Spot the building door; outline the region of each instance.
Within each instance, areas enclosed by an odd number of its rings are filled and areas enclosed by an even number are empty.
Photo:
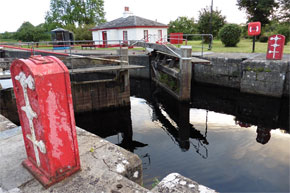
[[[148,30],[144,30],[144,39],[147,43],[148,41],[149,38],[148,37]]]
[[[123,43],[127,45],[128,43],[128,32],[127,31],[123,31]]]
[[[105,31],[102,32],[103,46],[107,46],[107,32]]]
[[[161,44],[162,41],[162,30],[158,30],[158,42],[159,40]]]

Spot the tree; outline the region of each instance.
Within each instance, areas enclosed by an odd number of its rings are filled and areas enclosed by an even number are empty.
[[[14,39],[15,37],[15,32],[10,32],[4,31],[6,32],[2,33],[0,39]]]
[[[269,23],[270,23],[270,17],[275,9],[276,8],[278,8],[278,3],[273,0],[237,0],[237,4],[240,10],[246,10],[248,21],[249,22],[256,21],[260,21],[262,26],[264,26]],[[288,0],[284,0],[286,1]]]
[[[193,34],[197,32],[197,28],[195,23],[194,22],[194,18],[190,18],[183,16],[184,17],[179,17],[175,20],[174,21],[170,21],[168,31],[168,33],[176,33],[180,32],[184,34]]]
[[[279,8],[276,15],[277,19],[281,21],[281,22],[288,23],[289,25],[290,21],[290,1],[288,0],[278,0]]]
[[[204,34],[210,34],[210,27],[211,9],[208,7],[205,8],[199,11],[198,29],[199,33]],[[226,22],[225,20],[225,16],[222,16],[221,13],[222,12],[217,9],[212,11],[212,34],[215,38],[218,34],[218,33],[222,26],[223,27]]]
[[[37,27],[33,26],[30,22],[24,22],[20,27],[15,34],[15,39],[23,41],[28,42],[32,41],[37,42],[41,40],[47,40],[51,37],[50,36],[46,31],[43,26],[43,24],[38,25]]]
[[[24,22],[16,32],[16,35],[15,36],[17,40],[25,41],[26,42],[33,41],[34,31],[34,26],[29,22]]]
[[[98,25],[105,22],[104,1],[102,0],[50,0],[50,11],[47,12],[45,19],[47,28],[51,28],[48,30],[51,30],[56,27],[63,27],[69,25],[73,25],[77,27],[83,27],[83,25],[93,24]]]

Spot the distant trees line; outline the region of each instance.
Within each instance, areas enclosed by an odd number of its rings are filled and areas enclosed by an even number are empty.
[[[59,27],[64,28],[73,32],[76,40],[92,40],[92,33],[88,30],[98,25],[105,22],[104,1],[102,0],[50,0],[50,10],[46,14],[45,19],[45,23],[41,24],[37,26],[33,26],[30,22],[25,22],[20,26],[16,32],[5,32],[0,35],[0,39],[15,39],[21,41],[35,41],[33,42],[42,41],[46,41],[51,40],[50,31],[54,29]]]
[[[238,43],[235,38],[239,37],[245,38],[249,38],[247,34],[247,24],[233,25],[227,24],[226,19],[218,9],[213,10],[211,20],[211,11],[209,6],[199,11],[199,16],[197,22],[193,18],[183,17],[179,17],[175,20],[169,23],[168,33],[182,32],[185,34],[194,34],[198,33],[203,34],[212,34],[215,39],[227,40],[231,43],[222,42],[227,46],[234,46]],[[262,34],[258,37],[261,42],[267,42],[267,37],[273,34],[279,33],[286,36],[286,44],[289,40],[290,32],[290,1],[288,0],[237,0],[237,4],[240,10],[245,10],[247,15],[248,21],[246,22],[260,21],[262,25]],[[188,37],[189,40],[196,39],[201,39],[201,37]],[[210,30],[210,25],[212,25],[212,30]],[[224,27],[226,30],[220,30]],[[231,33],[227,33],[228,29]],[[206,38],[205,41],[209,41]]]
[[[50,0],[50,9],[46,14],[44,23],[34,27],[30,22],[24,22],[16,32],[7,32],[0,34],[0,39],[14,39],[24,41],[35,41],[50,40],[50,31],[58,27],[64,28],[73,32],[76,40],[92,40],[92,33],[88,30],[95,26],[105,22],[104,1],[102,0]],[[247,14],[248,22],[255,21],[260,21],[262,24],[262,35],[258,37],[261,41],[267,42],[267,37],[275,33],[280,33],[286,36],[287,40],[289,40],[290,32],[290,0],[237,0],[237,4],[240,10],[245,10]],[[195,33],[207,34],[212,33],[215,39],[220,37],[222,28],[227,24],[226,17],[222,15],[221,11],[216,8],[212,13],[212,20],[211,17],[211,11],[209,7],[207,7],[200,10],[198,19],[196,22],[193,18],[183,17],[179,17],[175,20],[169,23],[168,33],[181,32],[185,34],[197,34]],[[247,24],[242,24],[237,27],[236,25],[225,28],[235,31],[236,37],[239,32],[243,38],[248,38],[247,33]],[[200,37],[189,37],[189,39],[200,39]],[[212,32],[210,29],[210,21],[212,21]],[[228,38],[223,35],[223,40]]]

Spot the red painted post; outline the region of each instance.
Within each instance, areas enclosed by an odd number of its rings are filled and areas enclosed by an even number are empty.
[[[253,42],[252,51],[254,54],[255,50],[255,41],[256,37],[255,36],[259,35],[261,32],[261,23],[259,22],[252,22],[248,24],[248,34],[249,36],[253,36]]]
[[[277,35],[273,35],[268,38],[268,47],[266,57],[266,59],[271,60],[281,60],[283,56],[283,52],[285,41],[285,36],[278,34]]]
[[[75,124],[69,74],[67,67],[58,59],[52,56],[34,56],[28,59],[21,59],[13,61],[10,69],[12,78],[20,122],[21,124],[27,157],[23,164],[45,188],[80,170],[80,163]]]

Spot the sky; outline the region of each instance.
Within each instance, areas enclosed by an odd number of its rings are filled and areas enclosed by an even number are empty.
[[[130,10],[134,15],[157,21],[166,24],[180,16],[194,17],[197,21],[199,13],[201,9],[211,5],[211,0],[139,0],[104,0],[104,9],[106,14],[105,17],[108,21],[121,17],[124,11],[124,6],[129,6]],[[49,10],[50,0],[0,0],[0,34],[6,31],[11,32],[16,31],[20,27],[22,23],[28,21],[34,25],[37,25],[44,22],[44,19],[47,11]],[[213,0],[213,5],[214,9],[217,8],[222,11],[222,15],[226,16],[226,21],[230,23],[246,23],[246,15],[244,11],[240,11],[236,5],[237,0]]]

